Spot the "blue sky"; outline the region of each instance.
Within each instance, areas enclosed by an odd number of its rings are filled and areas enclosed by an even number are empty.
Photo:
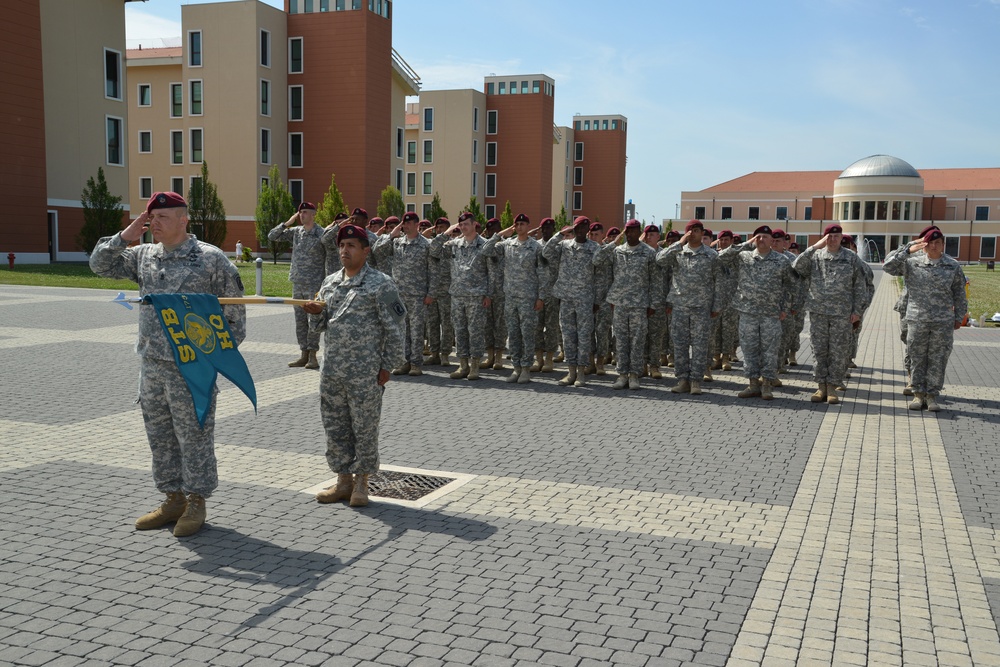
[[[604,1],[580,0],[394,0],[394,47],[422,78],[423,89],[482,88],[483,76],[542,72],[556,80],[555,123],[569,126],[575,114],[622,114],[629,119],[626,196],[636,203],[637,216],[649,221],[674,217],[681,191],[703,189],[753,171],[838,170],[865,156],[882,153],[898,156],[917,168],[1000,167],[1000,0],[808,0]],[[128,46],[155,45],[155,38],[180,38],[180,0],[154,0],[126,5]],[[265,0],[281,8],[281,0]]]

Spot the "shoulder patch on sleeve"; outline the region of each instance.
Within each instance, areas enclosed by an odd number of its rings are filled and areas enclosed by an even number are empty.
[[[386,289],[381,292],[380,299],[397,321],[402,322],[406,315],[406,309],[395,289]]]

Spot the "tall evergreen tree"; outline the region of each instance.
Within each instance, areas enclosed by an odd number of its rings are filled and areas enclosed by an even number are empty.
[[[554,219],[556,226],[557,230],[564,228],[569,222],[568,215],[564,205],[563,205],[558,215]]]
[[[103,168],[99,166],[96,180],[92,177],[88,178],[86,185],[81,194],[81,203],[83,207],[84,224],[77,238],[78,245],[89,255],[99,240],[103,237],[112,235],[121,230],[124,210],[122,205],[123,197],[119,195],[112,195],[106,181]]]
[[[322,202],[319,204],[315,218],[315,223],[323,227],[328,226],[334,219],[338,213],[345,212],[350,214],[351,210],[348,208],[343,196],[336,183],[335,174],[331,174],[331,181],[328,190],[324,195]]]
[[[392,186],[387,186],[381,193],[377,208],[377,215],[384,219],[390,216],[396,216],[401,218],[405,212],[405,206],[402,195],[399,190]]]
[[[480,225],[484,227],[487,219],[481,209],[476,197],[472,196],[466,209],[469,212],[473,213],[475,220],[480,223]]]
[[[510,200],[507,200],[503,211],[500,216],[501,226],[502,229],[505,229],[509,227],[513,224],[513,214]]]
[[[203,241],[221,248],[225,241],[227,232],[226,214],[224,205],[218,194],[216,184],[210,181],[207,161],[203,161],[200,177],[193,179],[188,194],[188,216],[192,231]]]
[[[259,193],[255,216],[255,227],[256,237],[260,245],[268,248],[272,255],[272,261],[276,264],[277,257],[290,249],[290,244],[286,242],[269,242],[268,237],[269,231],[279,224],[289,219],[295,211],[291,194],[282,181],[279,168],[275,163],[269,170],[267,183],[263,184]]]
[[[435,192],[432,202],[428,218],[432,223],[442,217],[447,218],[448,214],[442,207],[439,193]]]

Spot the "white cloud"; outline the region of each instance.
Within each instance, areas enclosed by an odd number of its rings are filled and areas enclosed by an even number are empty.
[[[140,45],[150,48],[180,45],[180,37],[182,30],[180,21],[169,20],[127,5],[126,10],[126,40],[129,48],[136,48]]]

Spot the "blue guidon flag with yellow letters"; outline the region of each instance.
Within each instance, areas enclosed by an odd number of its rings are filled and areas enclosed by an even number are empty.
[[[199,423],[202,429],[211,405],[213,388],[219,373],[235,384],[252,402],[256,411],[257,403],[254,383],[245,361],[238,350],[217,297],[210,294],[150,294],[145,297],[150,301],[173,349],[177,366],[191,393]]]

